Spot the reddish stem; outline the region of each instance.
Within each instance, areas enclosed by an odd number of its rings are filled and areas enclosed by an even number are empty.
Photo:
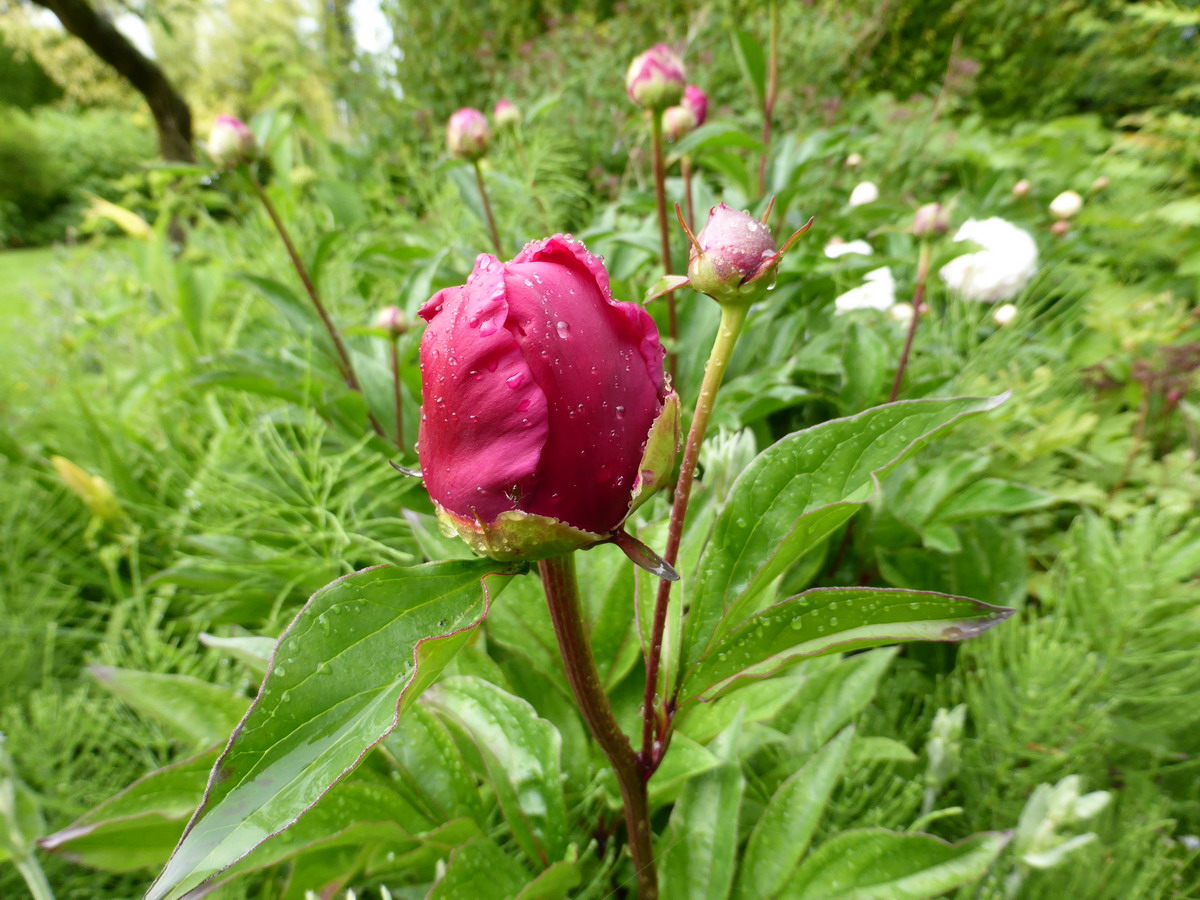
[[[661,112],[654,110],[649,110],[652,144],[653,168],[657,216],[659,224],[662,261],[664,274],[672,275],[672,268],[665,188],[665,172]],[[678,334],[676,306],[674,295],[669,293],[666,298],[667,303],[668,331],[672,348],[667,360],[667,369],[674,381],[677,375],[677,358],[676,349]]]
[[[913,298],[913,312],[889,397],[889,403],[897,399],[908,363],[916,332],[921,316],[931,255],[928,243],[922,242],[919,254],[915,288]]]

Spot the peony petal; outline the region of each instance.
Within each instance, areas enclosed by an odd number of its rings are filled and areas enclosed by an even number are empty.
[[[423,401],[419,448],[422,472],[431,496],[447,510],[491,522],[502,512],[517,508],[522,498],[537,490],[537,466],[548,436],[547,401],[507,324],[510,313],[502,266],[493,256],[481,255],[466,285],[440,291],[421,309],[420,315],[430,323],[421,345]]]
[[[640,306],[613,301],[603,264],[581,246],[558,236],[529,245],[504,269],[509,309],[508,325],[535,380],[546,396],[549,432],[538,468],[538,484],[521,502],[521,508],[530,513],[560,519],[590,532],[609,534],[625,517],[647,434],[662,405],[663,387],[662,360],[664,353],[652,320]]]

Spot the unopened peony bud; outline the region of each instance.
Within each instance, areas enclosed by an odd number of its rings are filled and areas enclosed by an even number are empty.
[[[93,515],[102,520],[110,521],[122,516],[122,510],[114,492],[105,479],[99,476],[91,474],[70,460],[57,455],[51,457],[50,461],[56,473],[67,488],[81,500]]]
[[[1049,206],[1049,210],[1054,217],[1061,220],[1070,219],[1079,213],[1082,208],[1083,202],[1082,197],[1072,189],[1061,193],[1053,199]]]
[[[1012,192],[1014,196],[1019,199],[1028,196],[1031,190],[1031,183],[1026,179],[1022,179],[1013,185]]]
[[[406,333],[411,327],[403,311],[395,305],[391,305],[380,310],[376,316],[374,323],[375,328],[385,332],[390,338],[395,339]]]
[[[1054,222],[1050,227],[1050,232],[1057,237],[1061,238],[1068,234],[1070,230],[1070,224],[1066,219],[1061,219]]]
[[[1098,192],[1103,190],[1110,186],[1110,180],[1107,176],[1101,175],[1094,180],[1091,186],[1091,191]]]
[[[439,291],[419,312],[429,324],[421,341],[423,403],[419,439],[421,471],[440,520],[480,553],[501,560],[547,558],[599,543],[614,535],[634,508],[671,479],[677,446],[679,402],[663,372],[664,351],[653,319],[640,305],[613,300],[604,263],[570,238],[558,236],[530,243],[509,263],[481,253],[466,284]]]
[[[665,44],[659,43],[638,56],[631,62],[626,75],[626,88],[628,96],[641,108],[660,111],[679,103],[684,94],[686,79],[685,69],[679,57]]]
[[[240,165],[252,162],[258,157],[258,146],[254,135],[250,128],[237,117],[222,115],[217,118],[211,131],[206,147],[208,153],[214,164],[221,169],[233,169]]]
[[[1009,303],[1000,306],[994,310],[992,317],[995,323],[999,326],[1006,326],[1016,319],[1018,312],[1017,307],[1013,304]]]
[[[853,170],[859,168],[863,163],[863,157],[858,152],[851,152],[846,158],[844,163],[845,167]]]
[[[878,200],[879,196],[879,191],[876,185],[872,182],[864,181],[855,186],[850,195],[848,202],[851,207],[855,207],[872,203]]]
[[[692,110],[696,118],[696,128],[704,124],[707,116],[708,98],[704,91],[695,85],[687,85],[680,104]]]
[[[493,119],[497,129],[506,129],[514,127],[521,122],[522,116],[520,109],[508,99],[502,99],[495,104],[493,111]]]
[[[746,212],[737,210],[722,203],[712,209],[705,227],[695,236],[689,234],[692,244],[688,273],[691,286],[721,303],[748,304],[760,298],[773,282],[776,270],[784,254],[808,225],[793,234],[779,251],[768,226]]]
[[[683,104],[667,108],[662,115],[662,122],[663,132],[669,141],[677,141],[691,132],[699,125],[693,110]]]
[[[920,207],[915,213],[912,228],[912,232],[915,236],[920,237],[945,233],[948,229],[950,224],[949,210],[940,203],[929,203]]]
[[[467,107],[459,110],[450,117],[447,127],[447,144],[449,151],[453,156],[472,161],[478,160],[487,153],[490,133],[486,118],[479,110]]]

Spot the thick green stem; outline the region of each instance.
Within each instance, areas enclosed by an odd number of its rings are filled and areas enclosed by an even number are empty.
[[[624,814],[633,864],[637,879],[639,900],[658,900],[658,893],[647,792],[636,754],[613,713],[596,666],[584,624],[573,555],[568,555],[539,561],[538,567],[568,682],[588,728],[615,772],[624,803]]]
[[[475,160],[473,164],[486,221],[492,242],[498,256],[503,256],[504,252],[490,202],[479,160]]]
[[[343,379],[348,388],[362,394],[362,389],[357,377],[347,348],[327,311],[279,213],[252,167],[245,167],[255,191],[284,245],[292,264],[308,295],[334,347]],[[387,440],[387,435],[373,412],[368,408],[367,415],[372,428],[381,437]]]
[[[684,524],[700,452],[723,377],[748,313],[747,305],[723,305],[720,324],[708,361],[686,443],[679,476],[675,488],[666,548],[663,557],[673,567],[677,562]],[[671,587],[671,582],[663,580],[659,582],[647,662],[647,675],[643,705],[643,741],[641,760],[646,779],[654,773],[666,751],[672,709],[665,710],[665,726],[657,731],[658,686],[659,672]]]
[[[668,275],[672,274],[669,228],[665,189],[665,171],[661,111],[649,110],[647,114],[650,118],[656,206],[660,235],[662,261],[664,274]],[[667,360],[667,368],[673,379],[677,376],[677,356],[676,351],[678,336],[677,316],[674,294],[670,292],[667,296],[668,333],[672,349]]]
[[[921,316],[931,258],[930,246],[927,241],[922,241],[919,254],[913,301],[913,312],[889,397],[889,402],[895,401],[898,397]]]

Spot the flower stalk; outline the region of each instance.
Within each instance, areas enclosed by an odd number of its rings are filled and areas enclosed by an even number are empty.
[[[721,320],[705,371],[692,422],[687,436],[682,463],[674,494],[664,559],[671,567],[677,563],[685,519],[700,453],[721,383],[748,314],[749,304],[730,304],[721,305]],[[672,710],[668,707],[661,716],[658,709],[661,699],[657,690],[671,586],[671,581],[661,580],[658,586],[650,645],[647,656],[647,674],[643,705],[643,727],[641,761],[644,777],[648,780],[660,764],[667,749]]]
[[[915,287],[913,297],[913,310],[897,370],[889,396],[889,402],[894,402],[898,397],[923,309],[927,281],[931,258],[930,244],[926,241],[922,241],[919,252]]]
[[[292,264],[310,299],[335,349],[342,378],[349,389],[363,395],[363,390],[355,372],[351,358],[343,340],[327,311],[279,213],[252,167],[244,166],[255,192],[272,222],[288,254]],[[387,435],[374,413],[368,407],[367,416],[371,426],[378,436],[387,440]]]
[[[395,336],[390,339],[390,361],[393,384],[394,412],[396,424],[395,437],[396,446],[402,451],[404,450],[404,435],[403,412],[402,385],[400,376],[399,353],[399,337]]]
[[[614,716],[595,663],[584,624],[573,554],[539,560],[538,567],[568,682],[589,730],[614,770],[624,803],[624,814],[630,849],[637,880],[639,900],[657,900],[659,895],[653,851],[647,788],[633,747]]]
[[[474,170],[490,237],[497,254],[502,256],[504,252],[488,195],[479,160],[475,159],[473,163]]]
[[[647,114],[650,121],[656,208],[660,232],[661,252],[664,275],[672,274],[672,266],[666,201],[662,117],[656,110],[650,110]],[[668,332],[671,350],[667,359],[667,369],[674,380],[677,373],[677,362],[676,345],[678,336],[677,317],[675,300],[673,294],[668,294],[666,298],[667,304]]]
[[[684,186],[684,209],[687,225],[695,229],[695,219],[692,182],[693,178],[693,166],[690,156],[684,155],[681,160],[681,170]]]

